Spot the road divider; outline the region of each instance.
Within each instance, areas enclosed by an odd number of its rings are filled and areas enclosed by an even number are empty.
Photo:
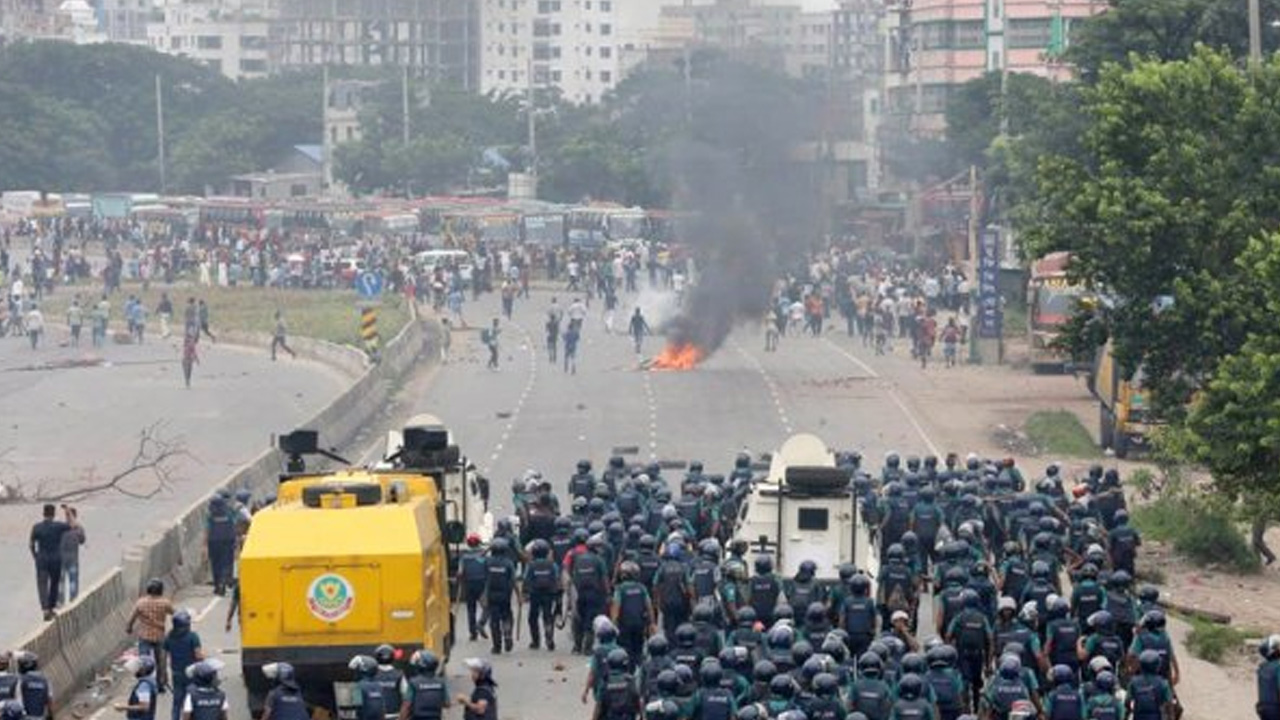
[[[189,506],[176,520],[158,527],[141,542],[125,550],[121,564],[63,609],[54,621],[42,625],[19,642],[18,647],[37,653],[58,697],[69,700],[109,667],[130,642],[124,630],[134,602],[150,578],[164,579],[167,592],[201,581],[207,573],[205,517],[209,500],[217,490],[248,490],[259,498],[274,494],[281,468],[277,451],[270,447]],[[352,385],[300,427],[317,428],[326,442],[342,446],[379,415],[393,392],[418,361],[431,362],[438,356],[433,346],[441,335],[434,321],[414,318],[384,348],[379,362],[371,365],[362,351],[299,337],[293,346],[300,356],[332,365],[356,378]],[[231,334],[225,340],[248,346],[263,338],[263,348],[269,347],[269,335]],[[264,433],[286,428],[263,428]]]

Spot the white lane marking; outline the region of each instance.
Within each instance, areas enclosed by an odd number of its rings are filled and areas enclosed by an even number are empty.
[[[535,385],[538,375],[538,354],[535,350],[532,338],[526,329],[517,322],[509,319],[508,324],[516,329],[523,337],[523,342],[520,346],[520,350],[525,352],[528,360],[529,376],[519,398],[512,411],[505,428],[489,459],[489,463],[484,467],[480,469],[483,474],[489,474],[498,460],[511,434],[515,431],[522,410]]]
[[[887,390],[888,396],[902,412],[917,433],[928,447],[933,455],[938,456],[942,454],[937,446],[925,430],[922,424],[900,395],[895,385],[891,384]],[[824,342],[835,351],[853,363],[874,379],[880,378],[879,374],[862,360],[838,345],[828,338],[824,337]]]
[[[206,616],[218,605],[222,598],[219,596],[214,596],[206,605],[206,606],[193,616],[193,622],[197,624],[201,623]]]

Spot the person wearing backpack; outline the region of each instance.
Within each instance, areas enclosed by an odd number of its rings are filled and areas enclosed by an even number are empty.
[[[614,590],[611,607],[613,620],[619,631],[619,645],[629,653],[633,662],[639,662],[643,657],[644,645],[653,628],[653,604],[649,592],[639,580],[639,567],[634,561],[624,561],[619,568],[619,582]]]
[[[555,609],[562,591],[559,572],[555,562],[551,557],[551,544],[543,539],[536,539],[530,545],[531,560],[526,566],[523,581],[530,607],[529,611],[530,649],[540,649],[541,639],[545,636],[547,650],[554,651]]]
[[[665,547],[661,562],[654,577],[653,585],[655,602],[662,616],[663,632],[670,638],[674,637],[676,628],[688,621],[692,608],[687,566],[682,557],[683,548],[676,542],[670,542]]]
[[[1159,653],[1154,650],[1144,650],[1138,658],[1139,674],[1130,679],[1126,704],[1130,720],[1163,720],[1171,715],[1174,705],[1174,697],[1171,686],[1160,674],[1161,660]]]
[[[972,692],[972,707],[977,707],[980,699],[980,692],[983,686],[983,674],[992,661],[994,646],[994,630],[980,607],[980,599],[976,592],[965,590],[965,607],[952,621],[946,632],[947,642],[956,648],[959,655],[958,669]]]

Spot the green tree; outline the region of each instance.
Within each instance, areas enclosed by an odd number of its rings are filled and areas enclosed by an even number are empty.
[[[1280,211],[1272,200],[1279,189],[1280,109],[1270,100],[1280,88],[1280,64],[1274,61],[1250,78],[1228,56],[1201,47],[1187,60],[1173,62],[1137,61],[1132,68],[1108,65],[1096,85],[1083,94],[1090,125],[1083,138],[1084,156],[1078,159],[1059,155],[1039,159],[1035,192],[1025,201],[1023,239],[1031,253],[1071,250],[1073,272],[1114,300],[1102,319],[1115,343],[1117,357],[1130,375],[1141,365],[1157,399],[1175,409],[1212,373],[1219,359],[1240,349],[1255,318],[1257,302],[1237,260],[1250,238],[1280,225]]]
[[[1107,62],[1128,64],[1131,57],[1161,60],[1176,60],[1192,56],[1198,43],[1225,51],[1234,57],[1246,56],[1248,48],[1248,20],[1243,0],[1110,0],[1108,9],[1077,25],[1066,59],[1078,66],[1086,79],[1095,80]],[[1280,47],[1280,30],[1271,24],[1280,18],[1280,4],[1263,2],[1263,46],[1273,51]]]

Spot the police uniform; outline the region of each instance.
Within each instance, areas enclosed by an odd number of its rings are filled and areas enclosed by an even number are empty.
[[[192,687],[188,693],[184,702],[184,711],[190,711],[190,720],[221,720],[225,711],[228,706],[225,695],[222,691],[214,687],[196,685]]]
[[[554,617],[557,598],[559,594],[559,570],[554,561],[546,557],[532,560],[526,567],[523,582],[529,597],[530,608],[529,613],[530,646],[537,650],[544,632],[548,650],[555,650],[554,631]]]
[[[575,592],[575,606],[573,630],[575,651],[582,652],[588,651],[593,641],[591,624],[595,617],[603,613],[607,599],[605,594],[607,589],[606,580],[607,568],[602,558],[592,550],[588,549],[571,557],[569,573]]]
[[[504,641],[507,650],[511,650],[513,629],[512,598],[516,583],[516,571],[515,566],[510,559],[503,555],[496,555],[489,558],[486,572],[485,597],[487,602],[490,631],[493,645],[492,652],[496,654],[502,651]]]
[[[129,709],[125,713],[126,720],[154,720],[156,713],[156,701],[158,688],[154,679],[150,677],[144,677],[139,679],[131,690],[127,704],[131,707],[142,706],[146,708],[142,710]]]
[[[618,610],[618,619],[619,645],[627,650],[633,661],[643,657],[643,650],[647,632],[651,622],[652,605],[650,596],[644,585],[635,580],[625,580],[616,587],[613,596],[613,604]]]
[[[393,666],[387,665],[380,665],[374,678],[381,686],[384,712],[385,717],[398,717],[403,700],[403,689],[405,680],[403,672]]]
[[[472,549],[463,553],[460,561],[461,591],[466,607],[468,626],[471,641],[476,641],[478,634],[484,634],[484,621],[478,610],[483,597],[486,579],[488,559],[481,550]]]
[[[264,701],[264,707],[270,710],[270,720],[310,720],[310,714],[301,692],[295,688],[283,686],[276,687],[269,691]]]
[[[409,720],[442,720],[445,706],[449,699],[448,685],[445,678],[433,675],[417,674],[407,679],[405,701],[409,707]]]

